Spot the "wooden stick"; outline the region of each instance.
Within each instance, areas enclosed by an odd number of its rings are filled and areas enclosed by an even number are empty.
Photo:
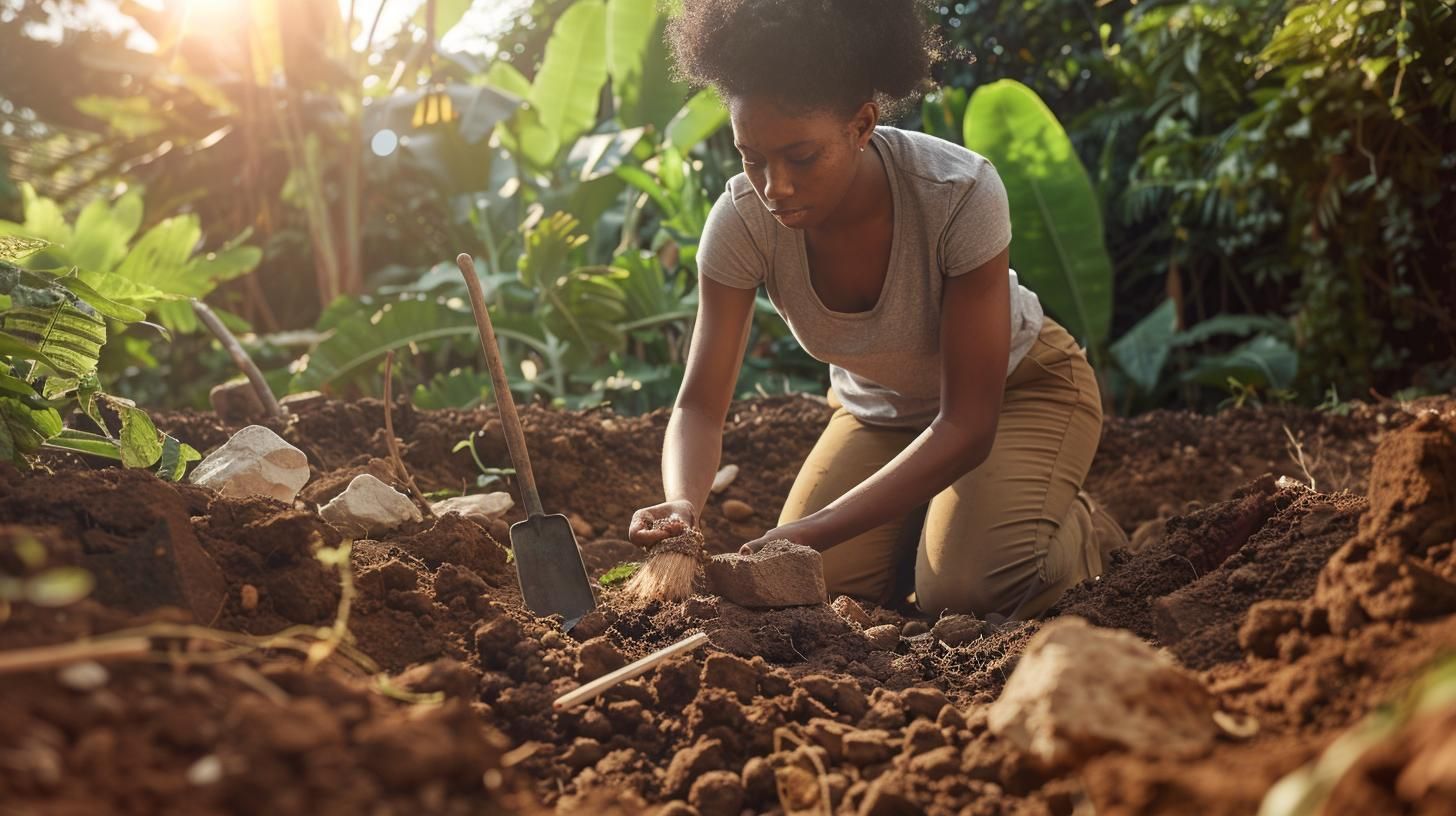
[[[699,632],[610,673],[587,683],[574,690],[563,695],[554,701],[553,710],[558,712],[566,710],[593,699],[612,687],[642,674],[651,668],[671,657],[694,650],[708,642],[708,634]]]
[[[88,660],[98,661],[112,659],[123,659],[144,656],[150,651],[150,640],[143,637],[132,637],[112,640],[82,642],[0,652],[0,674],[48,669]]]
[[[392,419],[393,404],[392,399],[392,372],[394,351],[390,350],[386,355],[384,366],[383,398],[384,402],[384,418],[388,449],[397,475],[404,483],[415,501],[428,513],[432,515],[429,503],[424,498],[403,461],[398,440],[395,435]]]
[[[283,410],[260,371],[233,334],[204,302],[195,298],[191,302],[191,306],[200,320],[218,340],[247,378],[269,418],[277,419],[283,416]]]

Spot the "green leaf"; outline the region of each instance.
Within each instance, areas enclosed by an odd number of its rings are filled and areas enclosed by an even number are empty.
[[[695,145],[709,137],[729,121],[729,113],[717,93],[710,87],[699,92],[687,101],[667,125],[666,145],[685,154]]]
[[[94,589],[94,579],[90,572],[78,567],[57,567],[46,570],[25,582],[25,600],[38,606],[49,607],[60,607],[74,603],[86,597]]]
[[[1289,322],[1281,318],[1258,315],[1240,315],[1220,314],[1194,325],[1183,331],[1176,334],[1172,339],[1172,344],[1177,347],[1197,345],[1215,336],[1227,334],[1243,336],[1262,332],[1277,337],[1290,334]]]
[[[0,394],[18,397],[35,397],[35,389],[27,382],[4,371],[0,371]]]
[[[491,393],[491,377],[486,371],[455,369],[449,372],[435,375],[428,384],[417,385],[413,393],[412,402],[416,408],[431,410],[451,408],[472,409],[485,402]]]
[[[50,245],[47,241],[16,235],[6,235],[0,234],[0,261],[18,262]]]
[[[1151,393],[1155,388],[1171,347],[1178,318],[1175,301],[1167,299],[1109,347],[1111,354],[1124,371],[1144,392]]]
[[[57,283],[69,290],[103,316],[125,323],[135,323],[145,319],[145,311],[111,300],[73,274],[56,278]]]
[[[609,570],[598,579],[598,583],[605,588],[623,583],[632,577],[642,566],[642,562],[626,562],[618,565]]]
[[[14,305],[4,316],[4,329],[16,338],[37,348],[48,357],[48,364],[59,373],[80,377],[95,370],[98,363],[100,350],[107,340],[106,324],[101,318],[84,312],[68,301],[59,306],[47,309]]]
[[[473,337],[478,333],[471,311],[454,308],[435,301],[408,300],[387,304],[372,313],[350,315],[340,320],[330,335],[309,353],[305,367],[294,376],[289,389],[294,392],[319,389],[351,376],[383,357],[386,352],[413,344],[448,338]]]
[[[1001,80],[980,87],[973,93],[964,123],[965,145],[993,162],[1008,192],[1013,228],[1011,260],[1019,275],[1038,295],[1046,307],[1071,333],[1096,350],[1108,337],[1112,307],[1112,263],[1104,243],[1102,219],[1093,186],[1061,124],[1034,91],[1013,80]]]
[[[121,461],[122,457],[120,445],[116,440],[100,435],[73,429],[66,429],[46,441],[46,447],[64,450]]]
[[[1203,358],[1194,368],[1184,374],[1183,380],[1213,387],[1222,387],[1232,378],[1245,385],[1278,388],[1289,388],[1298,372],[1298,353],[1285,342],[1269,335],[1261,335],[1224,354]]]
[[[118,439],[123,465],[130,468],[147,468],[157,463],[163,454],[163,445],[156,427],[145,411],[118,398],[112,397],[108,401],[119,413],[121,420],[121,431]]]
[[[61,432],[62,422],[59,413],[52,409],[33,409],[17,399],[0,396],[0,459],[24,466],[23,456],[35,453],[48,440]]]
[[[185,474],[188,464],[201,459],[201,454],[189,445],[180,441],[168,434],[162,434],[162,452],[157,464],[157,475],[167,481],[174,482],[180,482]]]
[[[55,362],[35,344],[25,339],[0,331],[0,355],[7,356],[13,359],[24,359],[37,360],[55,370],[60,370]]]
[[[651,125],[659,129],[665,127],[678,108],[687,91],[686,86],[673,81],[664,33],[667,18],[659,13],[656,0],[607,0],[607,60],[612,82],[618,121],[624,125]]]
[[[121,198],[113,208],[104,198],[96,198],[84,208],[76,220],[73,240],[66,246],[71,262],[82,269],[94,272],[106,272],[111,270],[127,255],[127,246],[140,226],[143,211],[141,192],[134,189]]]
[[[532,83],[529,100],[538,114],[540,124],[551,137],[550,151],[553,159],[560,146],[571,142],[595,125],[600,92],[607,78],[606,45],[606,6],[599,0],[578,0],[556,20],[546,46],[542,64]]]
[[[587,135],[577,140],[565,160],[566,169],[579,181],[587,182],[613,174],[617,168],[621,166],[644,136],[646,129],[640,127],[627,130]]]
[[[472,4],[472,0],[436,0],[435,10],[434,33],[437,39],[442,38],[461,20]]]

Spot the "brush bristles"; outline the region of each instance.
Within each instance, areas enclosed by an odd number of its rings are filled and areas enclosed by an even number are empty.
[[[653,553],[623,588],[625,593],[641,602],[656,601],[679,601],[690,597],[698,566],[698,559],[686,553],[674,551]]]

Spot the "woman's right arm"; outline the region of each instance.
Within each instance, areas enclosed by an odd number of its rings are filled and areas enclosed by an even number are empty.
[[[688,355],[684,378],[666,430],[662,459],[662,476],[666,502],[636,512],[631,522],[628,539],[644,547],[682,530],[677,526],[655,525],[656,520],[689,514],[684,523],[696,525],[721,459],[722,431],[745,350],[755,303],[756,289],[731,287],[699,274],[699,308]]]

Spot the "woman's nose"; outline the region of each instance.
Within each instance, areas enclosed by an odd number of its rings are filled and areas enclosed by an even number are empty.
[[[778,170],[768,169],[765,173],[765,186],[764,195],[771,202],[778,203],[782,202],[787,203],[793,196],[794,188],[787,172],[782,169]]]

